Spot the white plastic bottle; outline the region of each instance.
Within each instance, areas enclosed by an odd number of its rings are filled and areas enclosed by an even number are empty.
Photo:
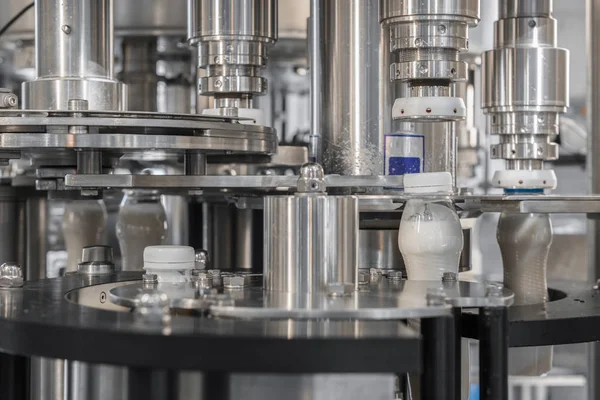
[[[145,190],[132,190],[126,191],[120,206],[116,227],[116,234],[119,241],[122,258],[122,270],[126,271],[139,270],[143,269],[143,257],[144,249],[148,246],[161,245],[165,243],[167,236],[167,220],[164,208],[160,201],[160,196],[157,191]]]
[[[444,196],[452,191],[452,178],[450,173],[435,173],[410,174],[404,176],[404,189],[406,194],[421,194],[428,195],[421,198],[415,197],[407,201],[404,208],[399,231],[398,244],[403,257],[406,268],[408,280],[422,280],[441,281],[444,272],[451,272],[458,273],[459,261],[463,246],[463,237],[461,223],[451,201]]]

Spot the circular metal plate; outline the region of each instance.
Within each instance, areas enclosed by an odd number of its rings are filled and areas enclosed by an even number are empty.
[[[67,111],[12,111],[0,111],[0,148],[7,150],[36,149],[102,149],[135,151],[136,150],[194,150],[212,152],[264,153],[271,154],[277,150],[277,136],[274,129],[256,125],[245,125],[241,119],[185,114],[171,114],[140,112],[119,112],[77,111],[82,117],[74,117]],[[69,134],[69,127],[87,127],[89,134]]]
[[[401,322],[383,321],[248,321],[173,315],[169,325],[144,324],[135,319],[133,313],[104,310],[79,304],[83,291],[89,289],[96,294],[95,299],[89,298],[87,302],[108,303],[106,292],[110,286],[141,278],[141,273],[120,273],[114,276],[93,278],[71,275],[60,278],[25,283],[24,288],[0,291],[0,349],[12,354],[66,359],[97,363],[157,368],[213,371],[282,373],[417,372],[420,367],[420,340],[418,335]],[[96,289],[95,285],[105,285]]]
[[[160,284],[156,289],[167,293],[172,308],[194,309],[207,310],[212,316],[247,319],[276,319],[313,320],[330,319],[387,320],[436,317],[450,314],[451,307],[484,307],[509,306],[515,296],[505,288],[499,297],[487,296],[487,285],[482,283],[460,282],[443,283],[439,282],[392,280],[382,277],[375,277],[371,282],[360,286],[358,291],[343,297],[332,297],[325,293],[297,294],[264,291],[260,285],[260,279],[254,278],[254,286],[250,288],[223,292],[233,301],[234,305],[226,304],[221,305],[205,300],[204,295],[197,295],[194,289],[187,285]],[[135,307],[135,297],[144,290],[141,282],[110,289],[110,301],[121,306]],[[427,294],[433,290],[441,290],[446,299],[445,303],[433,305],[427,303]]]

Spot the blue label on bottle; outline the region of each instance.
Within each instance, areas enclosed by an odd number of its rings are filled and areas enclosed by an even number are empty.
[[[385,135],[384,148],[384,175],[392,175],[396,176],[417,173],[422,173],[424,168],[425,144],[424,136],[410,133],[397,133]]]

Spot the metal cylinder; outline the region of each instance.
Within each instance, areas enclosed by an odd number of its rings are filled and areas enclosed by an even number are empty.
[[[359,234],[360,246],[360,260],[359,264],[360,268],[397,269],[404,269],[404,263],[398,247],[398,228],[394,229],[361,229]]]
[[[269,196],[264,198],[264,288],[270,290],[294,293],[308,293],[324,291],[328,284],[337,283],[356,287],[358,270],[358,198],[353,196],[328,196],[324,194],[300,194],[293,196]]]
[[[318,29],[319,50],[311,49],[313,55],[317,50],[321,57],[322,73],[321,99],[313,97],[313,101],[322,101],[318,107],[322,113],[320,129],[322,149],[322,163],[326,174],[357,175],[381,175],[383,170],[382,145],[383,140],[379,130],[379,103],[378,92],[380,72],[380,28],[377,23],[379,0],[329,0],[321,3],[322,11]]]
[[[569,51],[557,47],[557,22],[552,15],[552,0],[523,1],[515,0],[503,0],[499,2],[499,19],[495,24],[495,49],[485,52],[482,57],[482,107],[488,116],[491,134],[499,135],[499,143],[491,146],[491,158],[507,160],[506,169],[523,172],[510,175],[498,173],[494,179],[494,185],[509,189],[517,188],[536,189],[552,188],[556,186],[556,178],[545,173],[551,179],[537,179],[541,174],[532,171],[543,169],[543,161],[558,159],[558,146],[550,140],[558,134],[559,114],[564,113],[569,104]]]
[[[266,65],[268,48],[277,41],[277,1],[271,0],[188,0],[188,35],[189,43],[198,47],[198,67],[203,70],[198,79],[198,94],[226,98],[234,98],[264,94],[267,88],[267,80],[260,75],[260,70]]]
[[[112,0],[37,0],[35,8],[36,34],[35,42],[36,66],[36,80],[23,83],[23,106],[27,109],[51,109],[66,110],[69,99],[86,99],[89,103],[89,108],[93,110],[126,110],[126,87],[113,79],[113,27]]]
[[[127,37],[123,39],[122,46],[122,70],[119,75],[120,80],[128,85],[128,109],[132,111],[157,111],[157,85],[159,80],[156,71],[156,65],[158,60],[157,39],[154,37],[143,37]]]
[[[391,79],[405,81],[413,89],[407,93],[407,97],[449,97],[451,82],[467,80],[467,65],[458,58],[459,52],[468,50],[468,26],[476,26],[479,20],[479,0],[441,0],[424,2],[416,0],[382,0],[381,5],[380,21],[389,29],[390,41],[390,48],[383,50],[395,53],[396,61],[391,66]]]

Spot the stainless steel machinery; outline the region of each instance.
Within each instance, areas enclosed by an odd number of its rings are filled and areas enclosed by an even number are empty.
[[[156,0],[37,0],[31,5],[14,0],[0,6],[0,125],[0,399],[48,400],[115,399],[396,399],[509,400],[509,375],[519,363],[519,374],[543,375],[552,369],[552,345],[600,341],[597,285],[549,280],[548,258],[555,241],[551,214],[600,214],[600,197],[593,195],[564,196],[550,192],[561,182],[546,162],[558,171],[559,115],[569,107],[569,52],[561,47],[552,0]],[[482,215],[500,214],[494,242],[501,251],[503,269],[491,272],[486,259],[474,268],[478,230],[473,228]],[[470,45],[472,32],[494,39],[493,49]],[[506,161],[505,169],[492,176],[495,159]],[[482,127],[480,113],[486,113],[490,126]]]

